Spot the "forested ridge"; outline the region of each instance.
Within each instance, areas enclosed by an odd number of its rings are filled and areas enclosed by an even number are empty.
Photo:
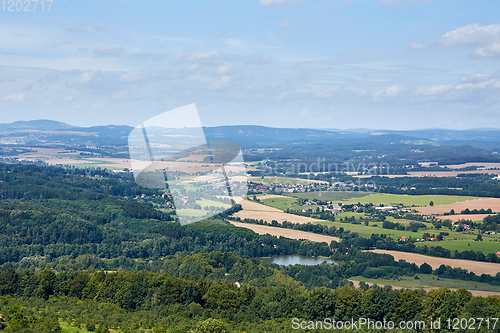
[[[394,260],[391,256],[360,251],[371,243],[387,242],[378,236],[367,239],[341,229],[327,229],[317,225],[313,231],[333,234],[343,238],[340,243],[317,243],[257,234],[250,230],[233,226],[225,220],[230,212],[188,226],[180,226],[172,212],[157,210],[154,201],[134,200],[136,196],[157,197],[161,194],[155,190],[139,188],[127,174],[116,175],[105,170],[85,170],[0,164],[0,311],[7,323],[6,332],[73,332],[80,330],[107,332],[274,332],[291,331],[292,319],[314,320],[329,317],[343,320],[367,317],[377,320],[406,320],[435,318],[439,316],[499,316],[500,297],[477,298],[464,289],[457,292],[442,289],[430,292],[383,288],[357,289],[349,285],[348,279],[353,276],[394,278],[432,272],[432,268]],[[293,265],[285,267],[262,262],[256,258],[277,254],[299,254],[311,256],[329,256],[337,263],[312,266]],[[476,276],[472,273],[443,266],[433,272],[439,277],[459,278],[496,284],[500,277]]]
[[[225,252],[230,251],[243,255],[255,257],[297,253],[313,255],[329,255],[330,251],[325,244],[307,243],[257,234],[243,228],[237,228],[216,218],[183,227],[174,221],[175,217],[154,208],[150,205],[123,198],[144,194],[150,196],[155,194],[154,190],[139,188],[135,183],[109,173],[106,178],[90,178],[80,175],[83,171],[48,167],[1,165],[0,181],[0,265],[20,261],[24,258],[38,256],[46,256],[53,258],[68,256],[75,258],[80,255],[95,255],[101,258],[148,258],[155,259],[182,251],[202,252],[219,251]]]

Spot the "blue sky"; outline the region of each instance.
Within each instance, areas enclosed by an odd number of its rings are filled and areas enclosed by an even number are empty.
[[[298,0],[262,0],[146,1],[124,0],[54,0],[50,10],[40,11],[15,12],[0,11],[0,122],[37,119],[51,119],[82,126],[114,124],[136,125],[165,111],[195,102],[203,124],[207,126],[249,124],[283,127],[402,129],[439,128],[459,129],[500,127],[500,2],[496,0],[471,1],[453,0],[350,0],[334,1]]]

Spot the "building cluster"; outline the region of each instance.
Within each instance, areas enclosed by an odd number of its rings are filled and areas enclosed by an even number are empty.
[[[353,183],[337,182],[329,184],[328,183],[312,182],[308,184],[284,183],[273,183],[265,184],[249,181],[248,186],[249,194],[285,193],[300,193],[313,192],[344,191],[375,190],[376,186],[372,184],[365,184],[361,185]]]

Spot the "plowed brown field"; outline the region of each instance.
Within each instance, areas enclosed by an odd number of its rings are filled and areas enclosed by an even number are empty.
[[[396,261],[402,259],[408,262],[417,264],[419,266],[423,264],[424,262],[430,265],[433,269],[437,269],[442,264],[450,266],[453,268],[462,268],[475,273],[476,275],[487,274],[494,276],[500,271],[500,264],[494,263],[465,260],[455,259],[441,258],[422,255],[413,253],[385,250],[371,250],[371,252],[389,254],[393,256]]]
[[[486,198],[482,199],[458,202],[450,204],[435,206],[420,207],[415,209],[424,214],[442,214],[448,212],[452,209],[457,213],[459,213],[467,208],[471,210],[476,209],[486,209],[491,208],[495,212],[500,212],[500,198]]]
[[[251,201],[247,200],[244,200],[239,203],[242,205],[243,210],[236,213],[232,216],[239,217],[242,219],[246,218],[259,220],[263,220],[269,222],[275,220],[279,222],[288,221],[294,223],[304,223],[320,221],[322,220],[307,217],[284,213],[284,212],[276,208],[268,206]]]
[[[258,225],[254,224],[234,222],[230,221],[230,223],[238,227],[242,227],[250,229],[259,234],[269,234],[278,237],[282,236],[287,238],[296,239],[307,239],[311,241],[318,242],[325,242],[329,245],[331,241],[335,241],[340,242],[339,238],[325,235],[321,235],[302,231],[283,228],[266,226]]]

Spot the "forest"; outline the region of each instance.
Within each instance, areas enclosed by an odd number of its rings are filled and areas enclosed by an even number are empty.
[[[354,276],[395,278],[423,274],[500,285],[500,276],[476,275],[465,270],[442,266],[434,270],[427,264],[419,266],[402,261],[395,261],[392,256],[361,251],[373,246],[411,251],[383,234],[365,238],[344,229],[313,224],[273,223],[271,225],[337,236],[342,241],[329,244],[259,235],[245,228],[238,228],[226,222],[229,215],[242,208],[236,205],[231,210],[200,222],[181,227],[172,211],[155,209],[154,201],[135,200],[136,196],[158,198],[161,193],[156,190],[139,188],[127,175],[116,175],[105,170],[64,168],[0,164],[0,313],[6,322],[1,324],[6,332],[270,332],[296,331],[291,328],[293,318],[316,321],[326,317],[338,319],[370,317],[375,320],[428,320],[432,317],[497,316],[500,311],[500,297],[473,297],[467,290],[393,290],[389,287],[355,288],[348,279]],[[295,265],[286,267],[262,262],[258,258],[277,254],[294,254],[330,257],[336,262],[312,266]],[[438,250],[430,248],[427,254],[440,255]]]
[[[148,331],[155,332],[292,332],[292,318],[308,321],[321,321],[325,318],[348,321],[369,318],[375,321],[422,321],[427,323],[440,318],[444,323],[447,318],[498,318],[500,310],[500,296],[476,297],[463,288],[453,292],[446,288],[435,289],[426,293],[421,290],[395,290],[377,287],[369,288],[363,286],[359,289],[349,286],[332,289],[321,287],[307,290],[300,286],[254,287],[245,283],[239,284],[208,281],[203,279],[178,278],[168,274],[143,271],[133,272],[76,271],[59,273],[46,269],[36,274],[8,269],[0,273],[0,310],[8,324],[5,332],[60,332],[63,326],[99,333],[115,331],[128,332]],[[488,329],[485,325],[476,331],[498,332],[498,327]],[[354,332],[375,332],[367,329]]]

